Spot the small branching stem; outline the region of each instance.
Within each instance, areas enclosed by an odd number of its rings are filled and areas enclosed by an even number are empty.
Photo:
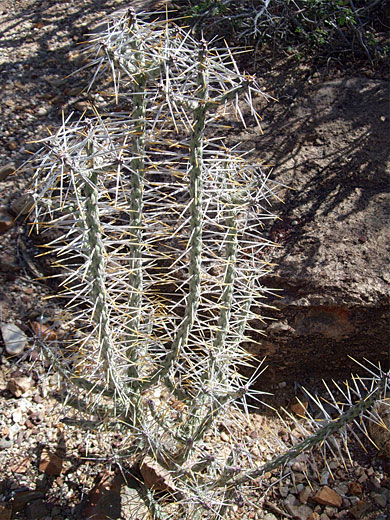
[[[308,437],[289,450],[259,468],[231,478],[229,473],[222,475],[215,485],[225,487],[226,485],[239,486],[248,481],[253,480],[286,464],[297,457],[302,453],[308,451],[315,446],[320,445],[323,441],[336,433],[345,426],[351,423],[356,419],[363,414],[365,410],[370,409],[383,393],[388,383],[388,376],[386,373],[378,385],[366,398],[359,401],[352,406],[345,412],[335,420],[330,422],[320,429],[314,434]]]

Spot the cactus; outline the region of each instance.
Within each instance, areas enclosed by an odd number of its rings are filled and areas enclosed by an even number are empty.
[[[110,23],[106,32],[92,41],[89,49],[90,63],[95,72],[90,88],[100,73],[111,70],[116,99],[131,106],[130,113],[117,111],[72,122],[65,118],[57,133],[44,140],[31,190],[36,201],[33,225],[42,236],[50,229],[51,237],[45,248],[58,268],[59,296],[67,301],[71,333],[62,346],[42,340],[43,351],[63,377],[68,389],[67,403],[94,416],[101,427],[126,430],[128,439],[120,454],[140,464],[149,456],[168,472],[174,483],[169,487],[171,502],[148,489],[142,494],[154,518],[218,518],[239,499],[241,486],[319,442],[367,409],[383,390],[383,376],[368,401],[350,410],[342,421],[262,468],[231,433],[230,453],[223,457],[211,456],[206,437],[214,434],[220,421],[248,409],[247,399],[258,399],[259,392],[252,387],[259,370],[248,380],[239,372],[253,361],[242,346],[249,334],[266,291],[260,280],[269,268],[263,251],[272,244],[261,235],[262,221],[272,218],[269,201],[277,188],[257,166],[250,163],[237,148],[229,149],[220,133],[222,117],[231,106],[245,126],[241,102],[245,103],[253,120],[259,125],[254,99],[262,93],[255,79],[239,72],[230,49],[209,49],[205,41],[196,42],[187,32],[166,20],[142,21],[131,11]]]

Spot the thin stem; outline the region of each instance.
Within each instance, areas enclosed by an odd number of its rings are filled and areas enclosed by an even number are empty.
[[[314,434],[294,446],[291,449],[257,469],[246,472],[242,475],[231,478],[222,475],[215,485],[220,488],[229,485],[238,486],[256,478],[281,466],[294,459],[302,453],[309,450],[314,446],[318,445],[346,425],[351,423],[373,405],[380,397],[387,385],[387,375],[385,375],[376,388],[370,395],[353,405],[337,419],[328,423]]]
[[[165,358],[163,367],[155,371],[150,377],[144,388],[148,388],[166,375],[179,355],[180,349],[185,348],[187,344],[190,331],[193,325],[199,304],[200,298],[201,269],[202,255],[202,226],[204,218],[202,205],[203,185],[203,145],[206,115],[208,106],[206,102],[207,96],[207,81],[205,60],[207,49],[205,43],[202,43],[199,55],[198,75],[197,79],[198,87],[196,92],[198,99],[198,104],[194,112],[194,120],[190,144],[190,172],[189,170],[191,209],[189,253],[189,292],[183,320],[177,332],[171,348],[171,352]]]
[[[87,144],[87,154],[91,157],[89,166],[90,168],[88,179],[84,182],[85,206],[85,223],[86,239],[85,244],[86,254],[90,259],[88,273],[88,277],[91,283],[91,299],[95,304],[92,319],[98,328],[99,355],[103,363],[103,369],[106,375],[105,379],[109,387],[115,388],[116,373],[113,364],[113,347],[111,343],[111,336],[106,296],[105,277],[106,253],[102,235],[102,229],[100,221],[98,200],[99,194],[97,183],[98,179],[98,173],[94,168],[92,137]]]
[[[133,84],[132,100],[134,107],[132,116],[136,126],[132,141],[132,150],[133,158],[130,163],[130,167],[126,168],[131,178],[131,186],[129,216],[129,225],[131,238],[129,242],[130,272],[128,281],[130,294],[128,303],[129,309],[129,317],[125,326],[127,333],[126,341],[127,347],[127,357],[130,363],[128,369],[128,376],[135,381],[140,377],[140,359],[142,350],[139,333],[142,303],[143,276],[142,265],[142,243],[143,227],[142,223],[143,215],[143,200],[145,165],[145,138],[147,101],[146,96],[146,77],[142,72],[143,64],[143,51],[135,52],[135,58],[138,62],[140,72],[137,76],[137,84]],[[131,48],[141,45],[136,39],[132,43]],[[131,31],[135,20],[131,17]]]

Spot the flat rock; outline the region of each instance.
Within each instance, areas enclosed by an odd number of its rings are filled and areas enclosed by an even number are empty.
[[[140,471],[142,476],[144,480],[145,486],[151,489],[162,491],[166,491],[175,492],[175,485],[171,475],[163,467],[150,457],[145,457],[140,467]]]
[[[39,470],[44,473],[51,476],[57,476],[61,474],[63,467],[63,459],[57,455],[51,452],[46,448],[44,448],[40,457]]]
[[[0,180],[4,180],[11,174],[16,170],[15,164],[11,162],[1,166],[0,167]]]
[[[83,518],[94,520],[104,520],[110,518],[119,518],[121,515],[121,489],[124,483],[123,476],[120,474],[114,475],[107,471],[102,477],[98,484],[92,489],[87,498],[85,506],[83,509]]]
[[[1,330],[6,352],[11,355],[18,355],[22,353],[25,348],[27,344],[28,338],[21,329],[12,323],[1,323]]]
[[[0,207],[0,234],[5,233],[11,229],[15,224],[15,222],[13,218],[8,212],[6,208],[2,207]]]
[[[330,506],[340,507],[342,503],[342,499],[341,496],[329,487],[325,485],[319,489],[313,497],[313,500],[319,504],[323,505]]]
[[[14,200],[11,204],[11,210],[14,215],[18,217],[21,216],[26,216],[30,212],[34,205],[34,201],[31,195],[27,194],[23,194]]]
[[[7,385],[7,390],[11,392],[15,397],[21,397],[32,388],[33,384],[33,380],[26,376],[16,376],[18,377],[13,377],[8,380]],[[13,420],[17,423],[19,421]]]
[[[300,506],[293,505],[289,504],[291,505],[286,505],[286,507],[289,513],[297,520],[308,520],[313,513],[313,510],[309,507],[305,505],[298,505]]]

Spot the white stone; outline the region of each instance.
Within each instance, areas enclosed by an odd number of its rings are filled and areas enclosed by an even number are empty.
[[[8,354],[13,355],[17,355],[21,354],[26,346],[27,342],[27,337],[22,330],[19,329],[15,324],[11,323],[1,323],[1,330],[6,350]]]
[[[14,423],[20,424],[22,422],[23,418],[23,412],[19,408],[15,410],[12,415],[12,420],[13,418]]]

